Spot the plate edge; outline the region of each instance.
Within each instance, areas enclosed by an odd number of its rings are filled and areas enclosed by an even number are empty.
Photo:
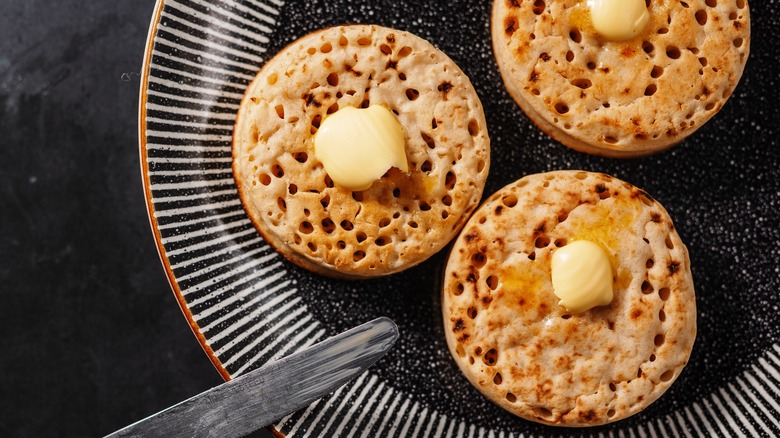
[[[144,195],[149,223],[154,239],[158,254],[170,286],[178,305],[190,328],[207,356],[224,381],[232,380],[230,375],[215,354],[212,348],[207,344],[206,339],[188,308],[175,278],[161,242],[161,236],[156,222],[148,171],[146,136],[146,117],[147,93],[154,41],[164,5],[166,0],[157,0],[148,31],[143,61],[139,93],[139,110],[138,130],[140,175],[144,189]]]

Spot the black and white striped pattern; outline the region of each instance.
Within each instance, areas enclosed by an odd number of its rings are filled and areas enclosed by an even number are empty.
[[[159,16],[149,50],[150,60],[146,77],[142,158],[145,162],[146,180],[154,225],[159,233],[161,251],[187,312],[213,353],[215,361],[227,376],[236,376],[261,364],[323,339],[324,331],[302,303],[294,283],[285,270],[280,256],[263,242],[246,216],[237,195],[231,168],[231,135],[236,113],[244,91],[265,59],[265,47],[273,33],[282,3],[274,0],[224,1],[188,0],[167,0],[158,5]]]
[[[234,377],[274,359],[306,347],[324,338],[326,333],[299,296],[295,281],[287,272],[281,257],[262,241],[245,214],[236,191],[231,168],[231,137],[235,116],[244,91],[268,55],[265,48],[272,39],[284,4],[277,0],[159,0],[148,51],[142,100],[142,158],[149,205],[163,260],[189,319],[193,322],[225,378]],[[478,426],[427,405],[424,400],[416,400],[368,371],[354,381],[308,407],[279,421],[274,427],[288,436],[341,436],[363,438],[382,436],[437,437],[445,436],[503,438],[531,436],[521,433]],[[699,402],[641,425],[589,434],[600,437],[629,437],[770,436],[780,434],[780,348],[776,344],[749,369]]]

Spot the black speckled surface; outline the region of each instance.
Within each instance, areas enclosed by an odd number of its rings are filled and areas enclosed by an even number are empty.
[[[137,118],[139,75],[147,30],[154,4],[153,0],[89,2],[33,0],[0,3],[0,296],[4,346],[0,359],[0,436],[100,436],[222,381],[200,348],[181,315],[161,268],[148,223],[138,165]],[[281,26],[288,38],[274,41],[275,50],[307,32],[329,24],[373,22],[408,30],[426,38],[450,55],[472,79],[486,107],[494,158],[486,194],[526,174],[552,169],[579,168],[607,172],[645,189],[667,207],[691,253],[699,313],[699,334],[690,365],[667,395],[625,425],[670,412],[704,396],[753,363],[780,335],[777,321],[779,300],[780,162],[777,96],[780,79],[780,51],[773,38],[780,14],[778,0],[752,2],[753,43],[745,74],[733,97],[715,118],[675,149],[646,159],[620,161],[590,157],[565,149],[539,132],[523,115],[504,90],[489,47],[488,14],[490,2],[449,2],[447,6],[377,2],[372,6],[339,0],[301,5],[290,1]],[[489,404],[460,377],[443,344],[436,286],[444,256],[440,254],[421,266],[391,278],[353,283],[329,281],[295,270],[310,307],[332,333],[379,315],[388,315],[397,322],[403,338],[376,372],[417,398],[431,400],[480,425],[517,425],[518,421]],[[544,433],[550,430],[528,425],[529,429]]]
[[[303,6],[293,2],[280,25],[291,33],[287,39],[276,42],[271,54],[301,35],[327,25],[350,23],[374,23],[409,31],[425,38],[449,55],[469,76],[484,104],[491,141],[492,165],[485,191],[486,195],[527,174],[559,169],[582,169],[608,173],[644,189],[666,207],[690,253],[698,306],[698,338],[689,364],[667,394],[643,412],[617,424],[631,427],[670,413],[708,396],[755,362],[758,356],[780,340],[779,314],[780,266],[780,154],[776,121],[780,115],[776,102],[780,82],[779,49],[765,35],[778,25],[780,6],[776,1],[751,3],[753,42],[745,73],[736,91],[721,111],[708,123],[674,149],[647,158],[627,160],[599,158],[572,151],[547,137],[528,120],[506,91],[492,55],[489,28],[491,2],[453,1],[444,6],[409,2],[382,2],[316,1]],[[400,389],[446,413],[495,430],[525,431],[545,435],[562,432],[519,420],[488,402],[460,375],[447,350],[442,330],[437,283],[446,254],[439,254],[420,266],[390,278],[355,283],[325,280],[298,270],[299,283],[316,317],[335,332],[383,314],[397,321],[402,339],[375,371]]]

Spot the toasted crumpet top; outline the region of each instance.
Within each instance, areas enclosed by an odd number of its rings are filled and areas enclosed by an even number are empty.
[[[482,106],[470,81],[451,59],[423,39],[409,33],[373,25],[354,25],[328,28],[303,37],[284,49],[266,64],[249,87],[240,108],[234,134],[234,172],[243,204],[258,230],[280,252],[303,267],[328,275],[356,278],[390,274],[422,262],[454,238],[480,200],[489,166],[489,142]],[[379,104],[392,111],[404,129],[409,173],[392,168],[366,191],[353,192],[334,184],[314,154],[313,138],[323,119],[343,107],[366,107]]]
[[[613,157],[625,157],[645,155],[665,149],[684,139],[717,113],[732,93],[741,76],[749,53],[750,37],[750,17],[747,0],[649,0],[649,22],[644,31],[631,40],[620,42],[605,41],[592,30],[584,0],[543,1],[494,0],[492,15],[492,34],[494,53],[508,91],[531,119],[544,131],[571,148],[584,152]]]
[[[456,241],[447,264],[442,295],[443,316],[448,347],[463,373],[477,389],[498,405],[523,418],[550,425],[571,426],[591,426],[616,421],[641,411],[669,388],[689,359],[696,333],[696,304],[688,254],[664,208],[640,189],[607,175],[576,171],[560,171],[527,176],[492,195],[475,213]],[[582,238],[603,247],[613,270],[613,302],[574,315],[558,304],[551,282],[551,258],[555,249]]]

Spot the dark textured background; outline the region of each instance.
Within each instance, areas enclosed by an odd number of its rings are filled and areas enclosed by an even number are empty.
[[[186,325],[163,272],[148,222],[139,167],[137,130],[139,79],[148,29],[155,2],[151,0],[120,1],[29,0],[0,2],[0,281],[0,331],[4,340],[0,357],[0,437],[101,436],[223,381]]]
[[[138,80],[153,0],[84,2],[72,0],[30,0],[0,3],[0,277],[0,311],[4,345],[0,359],[0,436],[99,436],[222,382],[182,317],[161,268],[148,223],[139,172],[137,137]],[[676,149],[647,159],[624,162],[582,156],[550,141],[529,124],[502,89],[494,64],[486,54],[485,4],[439,24],[437,8],[400,9],[391,2],[372,8],[336,7],[347,2],[323,2],[287,19],[291,37],[327,24],[393,15],[383,23],[410,30],[434,42],[464,68],[483,97],[495,152],[504,156],[494,163],[486,194],[524,174],[548,169],[580,167],[612,173],[646,189],[667,206],[691,252],[698,296],[700,332],[692,363],[667,397],[655,404],[649,414],[670,412],[726,382],[778,338],[778,201],[780,197],[777,104],[780,50],[771,37],[780,15],[776,1],[754,2],[753,7],[753,48],[743,81],[734,96],[717,117]],[[410,284],[441,264],[440,256],[418,268],[375,286],[332,283],[320,288],[315,278],[301,274],[302,286],[310,288],[319,317],[333,332],[353,325],[370,315],[389,311],[407,337],[390,357],[391,363],[434,365],[425,375],[449,376],[453,366],[439,348],[424,352],[403,346],[436,341],[438,333],[420,328],[418,322],[436,316],[434,295],[424,295],[418,306],[406,307],[407,299],[421,299],[413,289],[391,296],[394,284]],[[435,393],[455,404],[471,393],[450,388],[459,383],[442,378],[410,389],[415,394]],[[378,372],[401,383],[417,379],[412,368],[387,366]],[[459,20],[483,25],[470,31],[478,40],[462,37]],[[337,302],[327,298],[336,286],[344,293]],[[369,293],[367,306],[354,307]]]

